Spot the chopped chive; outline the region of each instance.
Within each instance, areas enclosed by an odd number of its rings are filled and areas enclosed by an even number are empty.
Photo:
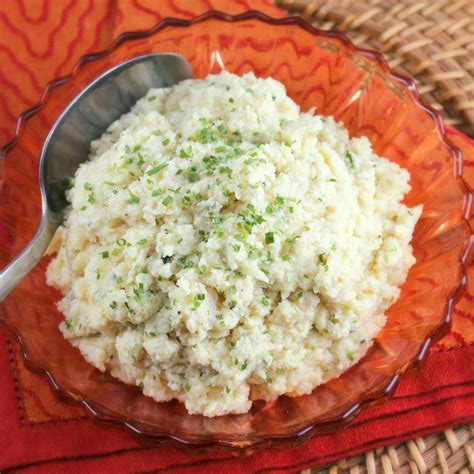
[[[144,245],[149,241],[146,239],[142,239],[138,241],[137,244],[140,245]]]
[[[132,152],[136,153],[137,152],[141,149],[142,145],[140,144],[138,144],[134,146],[132,150]]]
[[[162,194],[162,189],[158,188],[158,189],[153,191],[151,194],[152,197],[156,197]]]
[[[351,167],[353,168],[355,167],[354,162],[353,156],[351,152],[348,150],[347,149],[345,155],[349,162]]]
[[[225,389],[226,390],[226,394],[229,394],[231,390],[230,389],[227,385]]]
[[[194,311],[198,308],[200,307],[202,300],[203,302],[205,298],[205,294],[204,293],[200,293],[196,295],[195,295],[193,299],[193,305],[191,309]]]
[[[167,138],[163,140],[162,143],[165,147],[166,146],[170,143],[170,139],[168,138]]]
[[[169,195],[168,195],[163,199],[162,204],[167,207],[173,202],[173,197]]]
[[[119,239],[116,241],[117,245],[122,246],[126,245],[127,241],[125,239],[121,238],[122,239]]]
[[[103,259],[108,258],[109,258],[109,252],[107,251],[103,251],[101,254]]]
[[[261,304],[264,306],[269,306],[270,302],[268,298],[267,297],[263,297],[261,300]]]
[[[246,369],[248,367],[248,363],[246,360],[243,365],[242,365],[240,370],[242,370],[242,371]]]
[[[237,305],[237,301],[235,299],[231,299],[233,300],[230,300],[229,304],[229,308],[232,309],[236,307]]]
[[[72,327],[72,321],[67,319],[66,318],[65,323],[66,329],[70,330]]]
[[[177,263],[178,267],[182,269],[187,269],[195,267],[193,261],[186,256],[182,256],[178,258]]]
[[[228,101],[230,103],[234,103],[234,99],[233,98],[229,98]]]
[[[99,280],[101,276],[101,272],[99,268],[97,268],[96,271],[96,279]]]
[[[96,201],[95,196],[93,192],[90,192],[88,196],[88,201],[90,204],[94,204]]]
[[[165,168],[170,164],[168,163],[161,163],[161,164],[157,166],[152,168],[145,173],[149,176],[151,176],[157,173]]]
[[[286,241],[284,242],[292,244],[293,243],[302,236],[298,235],[294,235],[293,237],[286,239]]]
[[[327,257],[325,253],[320,253],[318,257],[319,261],[320,264],[325,265],[327,264]]]
[[[129,198],[126,202],[130,204],[137,204],[141,201],[140,200],[139,196],[135,195],[130,189],[127,189],[127,191],[129,194]]]
[[[179,153],[179,156],[182,158],[188,158],[192,156],[192,150],[191,146],[188,146],[186,149],[182,148]]]
[[[85,184],[84,182],[84,189],[88,190],[89,191],[93,190],[92,189],[92,185],[90,183],[86,182]]]
[[[273,244],[274,242],[274,232],[270,231],[265,234],[265,243],[268,244]]]
[[[148,99],[147,100],[150,102],[154,101],[157,97],[155,96],[150,96],[146,98]]]
[[[189,170],[188,179],[189,182],[192,183],[196,182],[200,180],[198,169],[196,166],[191,166]]]
[[[184,386],[184,390],[187,392],[189,392],[191,389],[191,385],[188,383],[187,382]]]
[[[162,132],[160,132],[162,131],[158,129],[154,131],[153,130],[152,135],[159,136],[160,136]]]
[[[117,307],[117,303],[116,301],[112,301],[109,306],[110,306],[111,309],[116,309]]]

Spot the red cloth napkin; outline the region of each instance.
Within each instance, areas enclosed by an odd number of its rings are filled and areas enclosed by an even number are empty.
[[[213,469],[223,473],[272,472],[294,471],[333,461],[337,459],[474,420],[474,259],[472,255],[468,265],[471,281],[469,290],[455,308],[452,332],[432,348],[422,372],[402,380],[392,401],[383,406],[366,412],[346,431],[317,438],[295,450],[265,451],[246,459],[237,459],[226,454],[189,456],[172,447],[144,448],[121,429],[96,426],[80,410],[56,399],[46,381],[25,369],[18,349],[5,332],[0,335],[0,472],[64,473],[119,472],[204,472]],[[220,9],[233,14],[255,8],[274,16],[284,16],[284,12],[265,0],[192,0],[109,0],[58,1],[18,0],[14,2],[0,2],[0,143],[8,141],[14,132],[15,118],[20,112],[36,103],[46,82],[54,77],[67,73],[81,54],[104,48],[119,32],[148,28],[165,16],[189,18],[210,9]],[[449,138],[464,152],[466,179],[474,187],[474,141],[452,129],[448,129]]]

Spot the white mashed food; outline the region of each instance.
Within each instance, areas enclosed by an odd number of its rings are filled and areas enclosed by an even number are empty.
[[[47,270],[48,283],[60,289],[65,296],[58,304],[65,317],[60,330],[93,366],[139,388],[157,401],[180,399],[190,413],[212,416],[248,412],[253,400],[305,394],[358,362],[386,321],[384,311],[398,298],[399,288],[414,261],[410,240],[422,207],[410,209],[401,203],[409,188],[409,172],[374,154],[367,138],[349,138],[347,130],[332,118],[305,113],[287,96],[283,84],[271,79],[257,79],[252,73],[239,77],[225,72],[199,80],[187,80],[169,89],[153,89],[92,144],[90,161],[80,166],[68,195],[71,206],[54,242],[55,257]]]

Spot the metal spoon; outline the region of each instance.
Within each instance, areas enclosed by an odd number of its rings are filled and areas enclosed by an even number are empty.
[[[146,55],[134,58],[114,67],[96,79],[73,100],[57,120],[48,135],[42,149],[39,164],[39,174],[42,203],[42,213],[40,225],[34,237],[26,247],[0,274],[0,301],[2,301],[40,260],[49,245],[58,226],[62,223],[64,210],[67,205],[64,194],[79,165],[87,160],[91,142],[101,136],[111,123],[130,110],[137,100],[145,95],[150,88],[168,87],[192,76],[191,66],[183,57],[176,54],[161,53]]]

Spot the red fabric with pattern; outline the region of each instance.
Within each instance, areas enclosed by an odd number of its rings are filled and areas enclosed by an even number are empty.
[[[122,430],[95,426],[80,410],[56,399],[46,381],[26,369],[17,348],[6,333],[0,333],[0,472],[64,473],[123,472],[202,472],[213,470],[232,473],[293,471],[330,462],[337,459],[474,420],[474,257],[470,257],[468,268],[471,283],[467,293],[455,307],[452,331],[432,349],[421,373],[408,377],[401,382],[392,401],[383,406],[367,411],[346,431],[332,435],[322,436],[297,449],[276,451],[265,451],[246,459],[237,459],[226,454],[189,456],[172,447],[144,448]],[[274,16],[285,16],[283,12],[266,0],[61,0],[6,0],[0,3],[0,145],[9,140],[14,133],[16,115],[37,102],[46,83],[54,77],[67,74],[82,54],[104,48],[121,32],[148,28],[165,16],[188,18],[210,9],[238,13],[251,9],[258,9]],[[464,153],[466,179],[474,187],[474,141],[450,128],[447,135]]]

